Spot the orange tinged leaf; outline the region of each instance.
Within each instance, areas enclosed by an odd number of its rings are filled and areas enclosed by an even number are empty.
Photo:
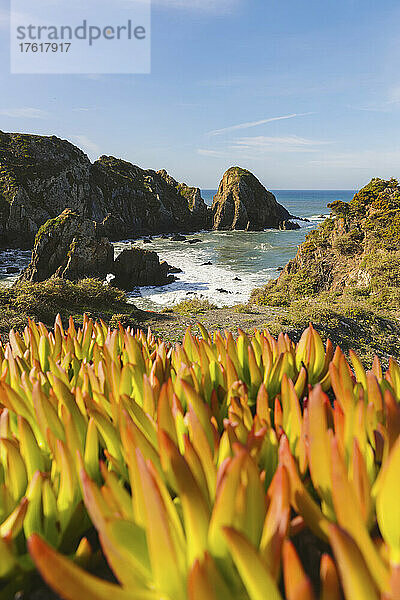
[[[282,553],[284,578],[286,596],[287,600],[314,600],[315,598],[310,580],[305,573],[302,565],[292,542],[285,540]]]
[[[264,525],[260,546],[260,552],[267,567],[276,581],[279,575],[281,548],[288,531],[290,516],[290,488],[289,479],[286,468],[282,465],[279,465],[269,488],[268,495],[270,501]]]
[[[28,541],[29,551],[38,569],[45,580],[52,588],[66,600],[78,600],[82,598],[86,600],[128,600],[159,600],[160,596],[152,592],[143,590],[133,591],[127,591],[117,585],[103,581],[89,574],[71,561],[59,554],[47,544],[38,535],[33,534]]]
[[[332,491],[335,513],[337,518],[338,524],[352,536],[357,544],[377,584],[382,591],[386,588],[388,580],[388,572],[377,550],[370,537],[365,523],[362,517],[356,495],[353,487],[348,478],[346,469],[343,458],[338,449],[338,445],[336,440],[332,439],[331,445],[332,459]]]
[[[308,405],[308,430],[309,440],[308,449],[309,465],[312,479],[314,486],[324,503],[325,509],[324,511],[329,518],[333,518],[331,471],[330,440],[329,440],[325,404],[325,397],[319,384],[310,393]]]
[[[319,537],[326,540],[328,533],[328,521],[325,517],[316,503],[310,496],[301,480],[293,457],[290,452],[289,444],[286,436],[284,434],[281,438],[279,450],[279,462],[286,467],[289,476],[290,488],[291,504],[295,509],[304,519],[312,531]]]
[[[224,527],[223,532],[226,539],[231,554],[251,600],[281,600],[282,599],[277,586],[272,576],[263,563],[260,556],[254,547],[243,534],[230,527]]]
[[[167,511],[158,487],[146,464],[140,451],[136,449],[137,462],[140,475],[140,483],[145,501],[145,527],[151,565],[156,589],[170,597],[179,600],[185,598],[185,574],[180,571],[181,560],[170,527]]]
[[[330,555],[326,554],[323,554],[321,559],[320,570],[320,577],[322,590],[321,591],[321,600],[340,600],[342,598],[338,576],[335,564]]]
[[[359,548],[351,537],[342,529],[335,525],[330,525],[330,540],[338,566],[345,594],[346,600],[379,600],[379,595],[374,583],[371,572],[367,567]]]

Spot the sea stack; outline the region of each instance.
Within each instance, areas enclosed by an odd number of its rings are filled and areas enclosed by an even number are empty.
[[[212,208],[214,230],[239,230],[260,231],[267,228],[286,229],[298,228],[298,225],[289,221],[293,216],[281,205],[277,201],[274,195],[265,188],[261,183],[250,171],[237,167],[232,167],[225,172],[217,193],[214,198]]]

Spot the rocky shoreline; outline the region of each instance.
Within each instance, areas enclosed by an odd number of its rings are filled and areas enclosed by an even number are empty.
[[[176,240],[184,240],[182,233],[205,230],[234,230],[257,231],[267,228],[291,229],[300,227],[290,219],[295,219],[257,179],[251,172],[233,166],[224,175],[211,207],[207,206],[201,195],[200,189],[179,183],[164,170],[159,171],[145,170],[121,159],[103,156],[93,164],[81,150],[67,141],[57,138],[0,132],[0,247],[26,248],[33,245],[31,262],[21,275],[19,281],[41,282],[53,276],[74,281],[87,277],[94,277],[105,280],[108,275],[114,275],[113,285],[129,291],[138,286],[162,286],[174,281],[173,272],[179,272],[179,265],[174,268],[161,261],[155,253],[134,247],[125,251],[114,262],[114,250],[110,242],[160,234],[174,234]]]
[[[85,153],[69,142],[55,137],[0,132],[0,247],[31,247],[40,228],[50,219],[56,218],[67,208],[96,223],[103,236],[113,241],[165,233],[183,233],[216,229],[239,229],[258,230],[264,227],[289,227],[290,215],[251,173],[238,167],[231,168],[225,174],[211,209],[206,205],[198,188],[179,183],[165,171],[146,170],[121,159],[110,156],[102,156],[92,164]],[[233,209],[232,220],[228,217]]]
[[[180,267],[160,261],[156,253],[136,246],[127,249],[115,260],[111,241],[128,237],[135,238],[160,234],[184,241],[183,233],[201,229],[221,231],[259,231],[265,228],[288,229],[295,227],[294,218],[250,172],[234,166],[225,173],[211,207],[207,207],[199,190],[177,182],[164,171],[146,171],[119,159],[104,156],[92,164],[83,152],[68,142],[56,138],[0,133],[0,246],[21,246],[35,239],[31,263],[20,276],[13,301],[11,292],[8,307],[2,314],[4,331],[18,322],[18,312],[23,303],[17,296],[29,288],[29,299],[35,291],[34,285],[53,280],[57,289],[60,280],[78,282],[87,277],[102,280],[113,273],[115,288],[104,286],[105,290],[131,289],[137,286],[164,285],[173,281]],[[349,202],[335,202],[330,205],[331,216],[306,237],[296,256],[283,270],[279,279],[254,292],[248,305],[219,309],[194,298],[187,301],[181,315],[179,306],[161,313],[137,311],[133,305],[121,300],[119,313],[112,308],[96,314],[110,322],[140,317],[138,323],[152,326],[155,332],[171,342],[181,338],[183,328],[200,320],[210,329],[267,327],[271,329],[289,331],[293,337],[307,325],[307,321],[313,321],[325,339],[329,337],[345,350],[352,346],[369,362],[376,352],[385,363],[392,356],[400,356],[400,293],[400,186],[396,180],[374,179]],[[78,299],[75,314],[88,307]],[[85,297],[85,284],[79,288]],[[26,307],[35,308],[30,299]]]

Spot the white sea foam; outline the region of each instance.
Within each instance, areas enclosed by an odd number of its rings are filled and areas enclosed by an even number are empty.
[[[168,306],[196,297],[205,299],[218,306],[231,306],[248,300],[252,289],[261,285],[276,275],[276,267],[266,268],[252,273],[250,267],[246,270],[227,264],[218,264],[218,254],[222,251],[217,242],[212,248],[208,237],[213,236],[215,243],[220,238],[226,237],[225,232],[217,232],[213,234],[207,233],[201,243],[193,245],[155,238],[151,245],[138,242],[137,245],[157,252],[161,260],[166,260],[169,264],[181,268],[183,272],[177,275],[178,280],[171,284],[159,287],[140,287],[129,294],[131,301],[141,308],[152,309]],[[125,243],[116,243],[116,254],[128,245]],[[265,243],[265,249],[271,249],[271,244]],[[230,253],[234,255],[234,247],[229,246]],[[250,255],[250,261],[256,259],[256,254]],[[209,262],[213,264],[204,264]]]
[[[166,260],[169,264],[182,269],[182,273],[177,274],[178,280],[167,286],[138,288],[128,294],[131,302],[144,309],[159,309],[195,297],[206,299],[218,306],[230,306],[248,301],[252,290],[263,285],[269,280],[278,276],[278,267],[283,267],[296,253],[297,247],[304,239],[306,233],[317,226],[327,216],[320,213],[309,217],[309,222],[293,220],[299,223],[301,229],[296,231],[267,230],[260,232],[226,231],[204,231],[187,236],[188,240],[201,240],[197,243],[175,242],[171,239],[164,239],[160,236],[154,237],[152,243],[146,244],[142,241],[134,241],[135,245],[157,252],[161,260]],[[6,275],[6,267],[15,266],[21,269],[27,266],[31,253],[18,250],[0,251],[0,279],[10,286],[19,274]],[[127,240],[113,244],[117,254],[125,248],[129,248],[132,242]]]

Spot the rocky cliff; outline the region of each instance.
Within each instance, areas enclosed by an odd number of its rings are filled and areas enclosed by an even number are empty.
[[[238,167],[231,167],[224,175],[219,187],[218,192],[214,198],[212,207],[213,219],[213,230],[243,230],[258,231],[268,228],[274,228],[291,229],[298,228],[298,225],[290,222],[292,217],[288,211],[278,203],[274,195],[266,189],[252,173]]]
[[[375,178],[355,195],[349,204],[338,200],[329,205],[331,216],[307,236],[305,241],[299,248],[296,257],[288,263],[278,279],[270,282],[263,288],[254,291],[252,297],[256,303],[279,308],[276,323],[269,327],[281,327],[290,332],[299,330],[311,320],[324,335],[345,349],[352,348],[371,363],[375,352],[387,363],[390,356],[400,357],[400,187],[396,179],[386,180]]]
[[[108,273],[112,272],[114,261],[114,248],[107,238],[101,237],[98,227],[94,221],[85,218],[70,209],[66,209],[57,217],[49,220],[40,228],[35,240],[31,262],[18,279],[22,281],[41,282],[53,276],[70,280],[77,280],[89,277],[94,277],[104,279]]]
[[[329,205],[331,216],[322,223],[319,228],[309,234],[304,243],[299,247],[296,257],[288,263],[280,278],[283,283],[289,277],[310,277],[312,272],[312,289],[317,293],[327,291],[341,294],[346,288],[351,287],[368,290],[373,294],[379,291],[373,285],[377,275],[381,278],[387,270],[390,278],[394,278],[392,283],[400,283],[400,187],[396,179],[387,181],[375,178],[355,195],[350,203],[336,201]]]
[[[128,291],[139,286],[159,286],[172,283],[176,278],[170,273],[175,269],[164,261],[160,261],[157,253],[134,247],[124,250],[114,261],[114,248],[107,238],[103,237],[103,226],[67,208],[57,217],[49,220],[41,226],[36,236],[30,264],[20,276],[18,282],[42,282],[53,277],[73,281],[89,278],[105,279],[108,274],[115,274],[112,285]]]
[[[178,183],[164,171],[144,170],[126,161],[104,156],[92,164],[87,156],[75,146],[54,136],[50,137],[0,132],[0,245],[31,245],[41,225],[60,214],[66,207],[103,225],[104,234],[115,240],[147,234],[170,232],[183,232],[207,228],[209,220],[207,208],[198,190]]]

